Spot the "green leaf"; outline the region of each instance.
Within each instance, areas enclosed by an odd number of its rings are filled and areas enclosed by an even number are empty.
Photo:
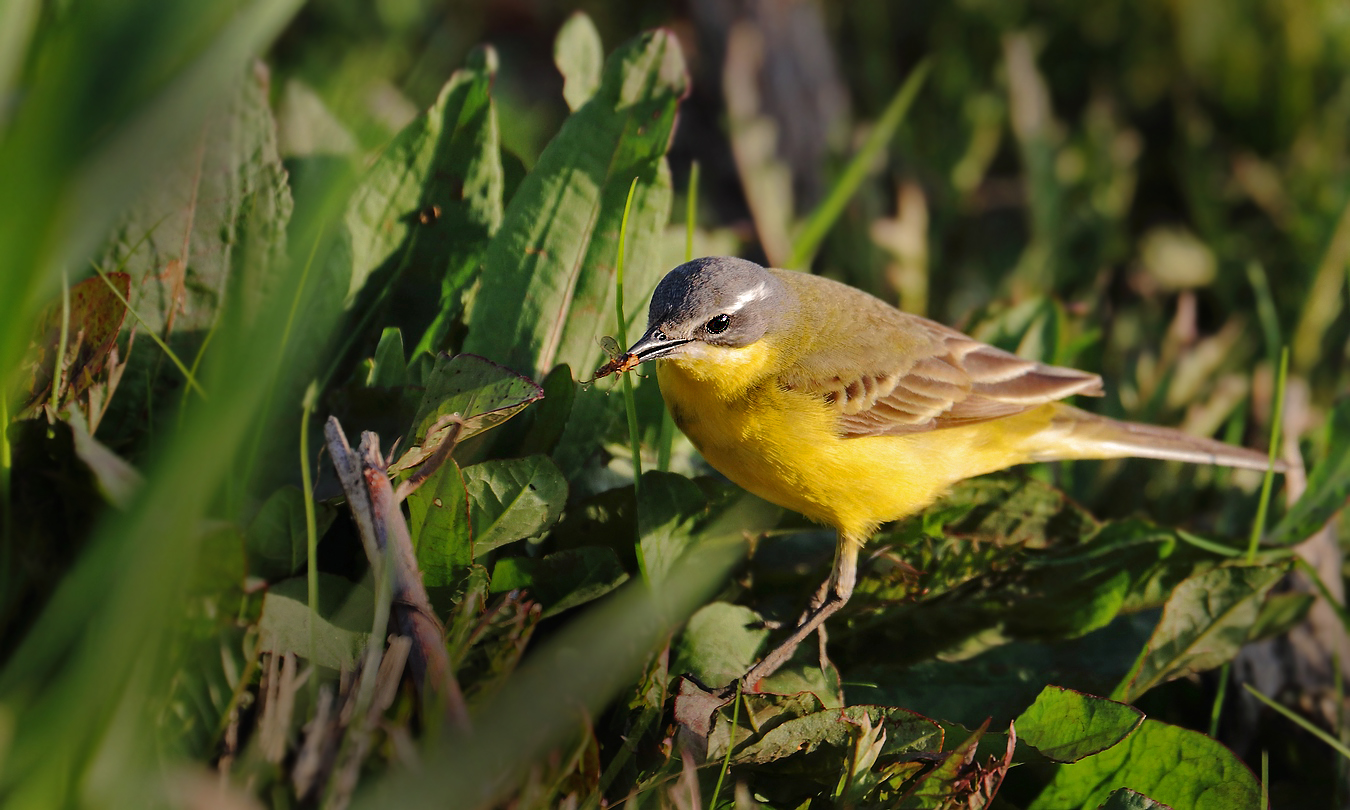
[[[463,469],[465,488],[469,497],[474,550],[476,554],[540,534],[556,522],[567,499],[567,483],[554,463],[547,456],[537,455],[524,458],[489,460]]]
[[[1164,607],[1163,614],[1134,673],[1116,689],[1125,701],[1132,702],[1156,685],[1190,673],[1207,670],[1231,660],[1246,641],[1260,611],[1266,592],[1286,572],[1284,568],[1265,566],[1234,566],[1214,569],[1195,575],[1179,585]]]
[[[530,598],[544,606],[543,617],[548,617],[593,600],[615,589],[629,578],[612,549],[600,547],[587,547],[560,551],[541,558],[508,557],[498,561],[492,572],[490,592],[497,593],[518,589],[524,589]]]
[[[1026,810],[1062,810],[1099,807],[1116,788],[1127,787],[1166,805],[1191,810],[1255,810],[1260,804],[1260,787],[1250,770],[1223,745],[1201,733],[1166,724],[1149,718],[1122,743],[1076,763],[1060,766],[1051,782]]]
[[[607,61],[601,85],[594,97],[568,119],[512,198],[500,230],[487,251],[481,289],[476,296],[465,351],[484,355],[520,371],[541,376],[558,363],[567,363],[575,369],[593,367],[603,354],[596,339],[608,331],[614,293],[614,259],[624,202],[633,177],[639,178],[630,219],[629,287],[634,291],[652,289],[662,269],[656,266],[661,231],[668,219],[672,197],[669,172],[664,156],[671,139],[677,105],[689,83],[678,43],[668,31],[658,30],[643,35],[619,48]],[[642,296],[631,295],[627,317],[634,320],[647,309]]]
[[[1321,464],[1314,468],[1309,476],[1306,491],[1269,534],[1267,542],[1282,545],[1297,543],[1320,530],[1331,517],[1344,506],[1350,494],[1350,398],[1339,402],[1329,420],[1329,439],[1326,453]]]
[[[101,263],[105,270],[121,269],[131,275],[130,304],[153,332],[175,335],[195,334],[198,343],[212,326],[229,289],[250,299],[253,313],[271,286],[267,278],[255,275],[277,267],[286,250],[286,228],[292,208],[291,194],[276,145],[275,124],[268,103],[270,76],[260,65],[245,78],[203,131],[202,142],[171,163],[122,222]],[[241,244],[246,224],[256,230]]]
[[[1033,747],[1047,758],[1057,762],[1074,762],[1114,746],[1136,729],[1145,717],[1143,713],[1129,705],[1055,686],[1047,686],[1032,704],[1014,722],[1019,739]]]
[[[401,330],[396,327],[386,327],[383,331],[377,347],[365,382],[368,387],[396,387],[407,384],[407,364]]]
[[[570,367],[564,364],[555,367],[542,381],[543,401],[533,412],[532,421],[522,445],[523,452],[534,453],[539,452],[550,453],[556,448],[570,417],[578,386],[573,380]]]
[[[594,95],[600,84],[604,58],[603,47],[599,33],[589,16],[578,10],[570,16],[559,31],[554,46],[554,61],[564,78],[563,94],[570,109],[576,111]]]
[[[943,731],[934,721],[903,708],[875,706],[851,706],[839,709],[829,709],[788,720],[733,751],[733,762],[737,764],[762,764],[789,757],[808,755],[823,746],[834,748],[841,761],[852,746],[855,730],[865,716],[869,719],[874,728],[880,726],[887,736],[879,756],[890,757],[920,752],[935,752],[941,750]]]
[[[704,684],[719,686],[729,683],[742,676],[756,662],[759,651],[769,634],[760,616],[749,608],[725,602],[715,602],[698,610],[689,620],[675,647],[672,672],[687,672]]]
[[[250,573],[268,580],[277,580],[295,573],[305,565],[307,558],[307,534],[305,518],[305,493],[292,485],[276,490],[263,505],[250,523],[245,533],[245,540]],[[336,511],[328,504],[316,503],[317,537],[322,537],[336,517]]]
[[[236,315],[247,324],[257,317],[276,288],[287,250],[287,230],[294,202],[277,149],[274,121],[268,103],[270,79],[267,71],[258,65],[236,85],[202,132],[198,145],[162,166],[155,182],[122,219],[109,240],[99,264],[105,271],[120,270],[131,276],[129,303],[147,329],[158,334],[185,363],[190,363],[218,321],[221,307],[230,296],[241,306]],[[137,436],[153,425],[159,406],[171,403],[176,410],[182,375],[148,342],[129,352],[128,364],[99,433],[111,443]]]
[[[642,564],[648,581],[653,584],[662,582],[677,560],[689,547],[693,540],[693,530],[697,521],[706,511],[708,499],[696,484],[681,475],[650,470],[642,475],[638,513],[638,524]]]
[[[369,298],[381,296],[395,284],[392,310],[405,334],[422,336],[416,348],[440,351],[450,323],[460,314],[462,292],[476,276],[489,241],[501,223],[503,214],[503,174],[497,118],[490,91],[497,64],[496,52],[487,46],[471,52],[466,67],[455,72],[443,87],[434,105],[400,132],[373,165],[349,204],[345,220],[351,244],[351,279],[345,304],[355,307],[357,295],[370,285]],[[439,289],[439,296],[428,295],[429,289]]]
[[[373,595],[370,590],[329,574],[319,573],[320,600],[317,618],[310,610],[307,601],[307,579],[301,576],[274,584],[264,597],[260,627],[262,651],[277,654],[289,652],[308,660],[311,648],[311,623],[314,631],[315,663],[326,667],[349,670],[354,666],[365,643],[374,615]]]
[[[546,456],[532,456],[520,459],[491,460],[463,468],[449,462],[409,497],[410,528],[427,587],[438,587],[456,583],[465,566],[492,549],[542,533],[556,521],[567,498],[567,483],[554,463]]]
[[[423,397],[413,421],[413,446],[390,470],[397,471],[412,466],[425,458],[424,448],[437,438],[426,434],[442,416],[458,413],[463,421],[457,440],[462,441],[504,422],[525,407],[543,396],[542,389],[532,381],[479,356],[460,354],[453,357],[442,355],[437,357]]]
[[[1105,802],[1097,810],[1171,810],[1173,809],[1144,795],[1128,788],[1122,788],[1111,793]]]
[[[645,314],[648,295],[665,269],[659,263],[661,236],[669,218],[673,195],[665,154],[670,144],[678,104],[689,84],[677,40],[668,31],[657,30],[630,41],[609,57],[596,95],[569,117],[511,199],[501,228],[488,249],[481,287],[475,298],[465,348],[538,378],[561,363],[578,372],[596,368],[605,356],[598,339],[613,330],[617,242],[628,188],[637,177],[628,228],[625,286],[626,319],[634,324]],[[553,456],[570,477],[598,452],[620,409],[598,385],[580,389]]]

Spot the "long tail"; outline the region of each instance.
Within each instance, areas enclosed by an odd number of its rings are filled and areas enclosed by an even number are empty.
[[[1045,439],[1033,452],[1034,460],[1097,459],[1134,457],[1170,460],[1260,470],[1265,471],[1270,465],[1268,454],[1187,434],[1178,430],[1145,424],[1119,421],[1087,412],[1067,405],[1058,404],[1052,419],[1051,428],[1042,435]],[[1283,473],[1286,464],[1277,459],[1273,469]]]

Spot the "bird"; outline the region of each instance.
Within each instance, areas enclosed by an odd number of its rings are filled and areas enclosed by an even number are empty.
[[[1273,464],[1266,454],[1166,428],[1110,419],[1061,402],[1073,395],[1102,396],[1100,375],[1028,360],[923,317],[907,313],[855,287],[807,272],[769,268],[735,257],[705,257],[681,264],[664,275],[651,296],[645,333],[606,369],[624,371],[654,361],[661,395],[674,422],[712,467],[754,495],[833,528],[838,538],[832,570],[791,633],[738,681],[749,692],[790,658],[798,645],[848,602],[857,580],[859,551],[880,525],[920,512],[958,481],[1029,462],[1140,457],[1264,470]]]

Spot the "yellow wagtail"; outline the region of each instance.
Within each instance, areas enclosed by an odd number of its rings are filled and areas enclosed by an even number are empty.
[[[1057,402],[1073,394],[1102,395],[1099,375],[1025,360],[924,318],[901,311],[855,288],[811,274],[765,268],[740,258],[714,257],[687,262],[668,273],[652,294],[647,331],[610,370],[625,371],[646,360],[659,360],[656,379],[674,421],[711,465],[753,494],[835,528],[839,536],[833,571],[792,634],[745,675],[749,691],[791,657],[796,646],[848,600],[856,581],[858,550],[880,524],[918,512],[960,480],[1023,463],[1054,460],[1142,457],[1260,469],[1268,467],[1267,455],[1159,427],[1112,420]]]

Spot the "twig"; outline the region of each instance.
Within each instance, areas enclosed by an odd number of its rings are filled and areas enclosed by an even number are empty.
[[[417,565],[408,528],[388,478],[377,434],[363,433],[359,456],[353,452],[336,418],[330,416],[325,426],[327,444],[369,560],[377,578],[387,574],[391,589],[391,615],[399,634],[412,638],[413,646],[409,659],[415,682],[425,703],[433,697],[442,703],[446,719],[457,728],[468,729],[468,717],[462,693],[453,674],[444,641],[444,630],[432,611]]]

